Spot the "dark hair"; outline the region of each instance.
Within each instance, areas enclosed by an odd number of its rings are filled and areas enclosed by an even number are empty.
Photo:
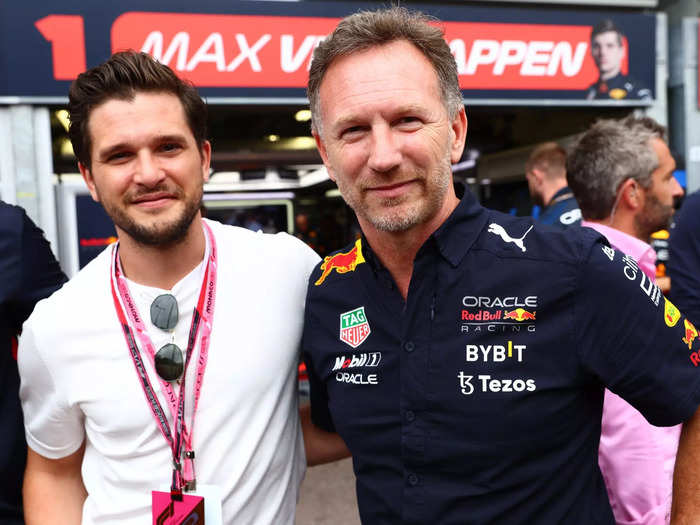
[[[603,19],[595,25],[592,29],[590,39],[593,40],[595,36],[603,33],[610,32],[615,32],[617,35],[619,44],[622,45],[624,34],[615,24],[611,19]]]
[[[400,40],[404,40],[414,45],[430,61],[437,75],[443,100],[450,118],[454,118],[463,101],[459,86],[456,62],[445,39],[443,30],[431,24],[438,21],[422,13],[395,6],[390,8],[373,11],[361,11],[343,19],[331,34],[321,42],[315,50],[310,68],[307,92],[312,113],[312,127],[320,132],[320,116],[319,91],[325,73],[336,58]]]
[[[566,175],[566,152],[560,145],[555,142],[546,142],[535,147],[531,153],[526,163],[526,174],[536,168],[542,171],[548,179],[564,178]]]
[[[91,139],[88,127],[89,118],[93,109],[110,99],[133,100],[137,92],[160,92],[173,94],[180,100],[190,129],[200,150],[207,137],[207,112],[206,105],[197,92],[193,85],[182,80],[167,66],[158,62],[148,54],[131,50],[114,54],[105,62],[80,74],[71,85],[69,92],[69,104],[68,108],[70,121],[69,134],[75,154],[81,164],[89,168],[91,164]]]
[[[609,217],[615,204],[620,185],[629,178],[636,180],[643,188],[649,188],[652,183],[652,173],[658,168],[659,160],[651,141],[656,138],[665,140],[665,128],[649,117],[637,117],[631,116],[621,120],[598,120],[583,135],[569,154],[567,161],[567,179],[581,210],[584,219],[600,220]]]

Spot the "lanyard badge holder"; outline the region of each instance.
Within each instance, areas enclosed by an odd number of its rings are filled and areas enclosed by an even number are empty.
[[[174,428],[172,432],[163,408],[156,395],[146,371],[141,353],[137,345],[131,325],[135,327],[136,334],[155,366],[156,354],[144,323],[128,290],[128,286],[121,270],[118,255],[118,243],[114,249],[111,276],[112,293],[115,306],[128,348],[147,401],[156,422],[171,450],[173,462],[172,480],[169,492],[152,491],[152,512],[154,524],[173,525],[188,523],[204,524],[205,501],[201,495],[183,494],[197,489],[194,467],[195,452],[192,448],[192,436],[196,411],[207,361],[216,286],[216,263],[217,253],[215,239],[208,225],[203,223],[205,232],[209,240],[210,251],[197,305],[194,310],[185,355],[179,395],[175,396],[172,385],[161,377],[161,384],[173,417]],[[200,350],[197,368],[192,419],[189,429],[185,423],[185,375],[201,327]],[[212,496],[205,507],[212,508],[210,523],[221,523],[221,498],[217,487],[203,486],[201,492],[207,492]],[[192,521],[196,514],[197,521]]]

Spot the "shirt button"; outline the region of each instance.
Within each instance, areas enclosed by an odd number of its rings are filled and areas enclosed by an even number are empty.
[[[414,351],[415,347],[414,343],[411,341],[407,341],[409,342],[404,343],[404,347],[405,351],[410,353],[410,352]]]
[[[419,480],[417,475],[413,473],[412,473],[410,474],[409,474],[407,479],[409,484],[412,486],[414,486],[418,484],[418,480]]]
[[[413,411],[409,410],[408,409],[405,413],[406,420],[409,422],[413,422],[415,419],[415,414]]]

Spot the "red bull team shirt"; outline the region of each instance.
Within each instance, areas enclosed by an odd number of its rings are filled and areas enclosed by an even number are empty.
[[[322,428],[340,433],[352,452],[360,514],[364,524],[614,523],[597,460],[604,384],[627,400],[656,425],[675,425],[691,416],[700,402],[700,343],[685,326],[688,322],[629,257],[611,248],[601,236],[589,229],[559,230],[485,209],[468,193],[447,221],[426,242],[417,254],[406,302],[364,239],[322,262],[310,278],[303,345],[310,380],[313,421]]]
[[[670,251],[668,265],[668,274],[671,279],[671,286],[670,297],[684,312],[695,325],[700,327],[700,190],[686,197],[681,209],[676,215],[674,220],[675,224],[671,232],[669,247]]]

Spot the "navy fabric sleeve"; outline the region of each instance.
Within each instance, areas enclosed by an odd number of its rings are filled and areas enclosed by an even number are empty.
[[[311,419],[314,424],[320,428],[329,432],[336,432],[335,426],[332,420],[328,405],[328,392],[325,384],[319,377],[310,351],[311,339],[313,337],[314,327],[319,322],[311,312],[310,304],[311,298],[309,293],[306,302],[306,309],[302,342],[302,354],[307,370],[309,380],[311,412]],[[316,270],[312,274],[312,283],[316,276]]]
[[[23,322],[31,313],[36,303],[41,299],[49,296],[65,282],[66,278],[52,252],[49,243],[45,238],[42,231],[23,213],[21,282],[17,297],[18,314]]]
[[[694,327],[663,295],[653,281],[643,273],[632,258],[599,242],[594,243],[579,271],[575,304],[575,317],[579,354],[585,366],[611,390],[626,400],[641,412],[650,423],[660,426],[674,425],[691,417],[700,402],[700,342]]]
[[[668,275],[671,279],[671,287],[670,298],[688,317],[696,326],[700,326],[700,192],[696,192],[687,197],[675,220],[675,226],[671,231],[669,247]]]

